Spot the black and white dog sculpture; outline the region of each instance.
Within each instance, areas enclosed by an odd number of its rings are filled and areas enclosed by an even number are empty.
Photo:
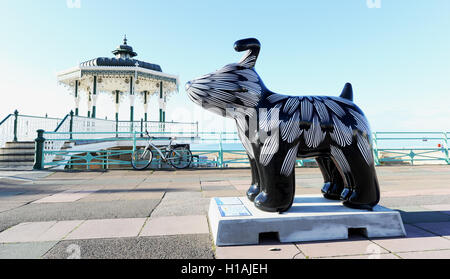
[[[235,43],[235,51],[248,51],[239,63],[230,64],[215,72],[190,81],[186,85],[186,91],[191,100],[205,108],[221,115],[235,119],[239,136],[250,160],[252,176],[252,184],[247,194],[248,198],[255,203],[256,207],[264,211],[275,212],[283,212],[292,208],[295,192],[295,166],[297,158],[315,157],[324,177],[325,183],[322,192],[326,198],[334,200],[343,200],[346,207],[371,210],[379,202],[380,193],[375,168],[368,121],[361,110],[353,102],[353,93],[351,84],[346,85],[340,97],[317,96],[289,96],[274,93],[267,89],[254,69],[261,47],[258,39],[244,39]]]

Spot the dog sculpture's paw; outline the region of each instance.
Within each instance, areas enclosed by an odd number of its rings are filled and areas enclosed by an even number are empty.
[[[322,189],[322,193],[325,198],[331,200],[339,200],[341,199],[342,187],[334,183],[328,182],[329,183],[325,183]]]
[[[280,199],[280,196],[271,195],[265,192],[261,192],[255,199],[254,201],[255,207],[263,211],[270,212],[277,212],[281,213],[287,211],[291,208],[293,200],[293,199],[288,197],[284,197],[284,199]]]
[[[260,186],[255,184],[251,186],[247,192],[247,196],[249,200],[253,202],[255,199],[259,194],[261,192],[260,187]]]

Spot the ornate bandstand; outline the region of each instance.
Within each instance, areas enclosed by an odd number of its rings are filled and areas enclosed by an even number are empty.
[[[75,106],[74,112],[78,117],[80,104],[80,95],[85,94],[87,102],[88,117],[92,118],[96,118],[97,114],[97,101],[99,94],[106,94],[110,95],[115,105],[115,112],[116,122],[119,121],[119,107],[124,98],[128,97],[130,101],[130,121],[134,122],[134,108],[137,96],[142,103],[144,110],[144,121],[148,121],[148,106],[151,95],[158,95],[159,105],[159,122],[166,122],[166,106],[168,98],[173,94],[178,92],[178,87],[179,81],[177,76],[165,73],[163,73],[161,66],[154,64],[134,59],[137,55],[133,48],[127,44],[126,36],[122,45],[118,46],[112,53],[116,56],[111,58],[101,57],[89,60],[73,68],[60,72],[57,77],[59,83],[68,88],[74,98]]]

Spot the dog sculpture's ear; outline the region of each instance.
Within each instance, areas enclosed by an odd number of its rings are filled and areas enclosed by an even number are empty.
[[[257,39],[253,38],[250,38],[246,39],[240,40],[235,43],[234,47],[237,52],[247,51],[247,52],[244,56],[239,63],[240,64],[245,67],[249,68],[253,68],[255,65],[260,52],[261,45],[259,41]]]

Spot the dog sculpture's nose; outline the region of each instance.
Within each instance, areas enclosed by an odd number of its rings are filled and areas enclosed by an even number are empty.
[[[188,81],[185,86],[185,90],[188,91],[192,84],[191,81]]]

